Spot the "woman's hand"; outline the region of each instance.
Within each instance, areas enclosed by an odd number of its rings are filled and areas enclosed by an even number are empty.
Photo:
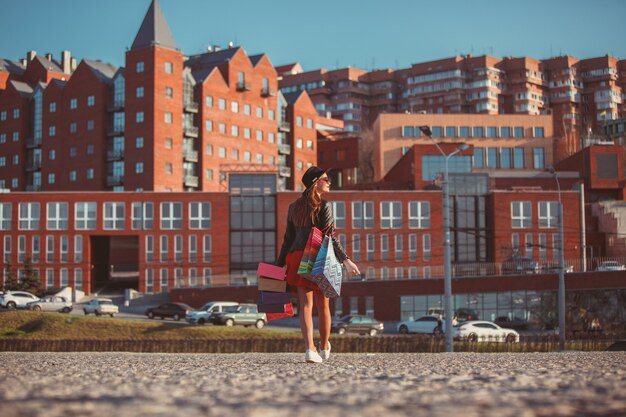
[[[348,259],[344,260],[343,265],[346,270],[347,274],[350,276],[359,276],[360,272],[357,266],[352,260]]]

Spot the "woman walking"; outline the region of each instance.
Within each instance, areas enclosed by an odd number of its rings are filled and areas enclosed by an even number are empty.
[[[311,363],[319,363],[330,357],[331,346],[329,340],[331,325],[331,316],[328,299],[315,283],[297,274],[299,266],[312,226],[316,227],[332,237],[332,241],[336,257],[343,265],[349,275],[360,275],[357,265],[348,258],[340,244],[334,236],[334,217],[331,204],[322,198],[323,194],[329,192],[331,183],[326,171],[312,165],[303,175],[302,182],[306,188],[300,197],[289,206],[287,218],[287,226],[280,254],[276,262],[279,266],[287,265],[287,281],[291,290],[297,290],[299,305],[299,316],[300,326],[306,350],[305,355],[305,361]],[[313,336],[313,320],[312,313],[314,303],[318,312],[318,326],[320,339],[319,352],[314,343]]]

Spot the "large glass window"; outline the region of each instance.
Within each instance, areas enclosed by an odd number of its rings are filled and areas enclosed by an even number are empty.
[[[12,203],[0,203],[0,230],[11,230],[12,210]]]
[[[488,149],[487,147],[487,162],[486,166],[489,168],[497,168],[498,166],[497,161],[498,163],[498,148],[493,147],[489,147]]]
[[[189,228],[196,230],[205,230],[211,228],[211,202],[189,202]]]
[[[370,201],[352,201],[352,229],[372,229],[374,226],[374,217],[373,213],[374,209],[374,204]]]
[[[411,201],[408,203],[409,219],[409,228],[426,229],[430,228],[430,203],[427,201]]]
[[[422,157],[422,180],[427,181],[435,180],[439,176],[443,174],[445,170],[445,162],[446,158],[442,156],[426,155]],[[448,173],[467,173],[471,172],[472,157],[464,155],[456,155],[449,158],[448,165]]]
[[[104,202],[104,209],[103,228],[106,230],[124,230],[125,214],[125,204],[122,202]]]
[[[345,227],[346,212],[345,207],[345,202],[341,201],[335,201],[331,202],[333,211],[335,224],[335,228],[340,229],[344,229]]]
[[[518,147],[517,147],[513,149],[514,156],[513,157],[513,168],[518,169],[524,169],[525,167],[525,153],[524,148]]]
[[[472,137],[476,138],[480,138],[484,137],[484,128],[482,127],[473,127],[473,130]]]
[[[544,148],[533,148],[533,161],[534,169],[544,169],[545,167],[545,153]]]
[[[151,202],[132,202],[132,230],[150,230],[153,228],[154,216],[154,204]]]
[[[484,149],[480,147],[474,147],[474,151],[473,166],[476,168],[483,168],[485,163],[484,158]]]
[[[500,149],[500,168],[505,169],[507,169],[511,168],[511,148],[506,148],[506,147]]]
[[[75,226],[76,230],[95,230],[97,222],[96,215],[96,202],[76,202],[75,205]]]
[[[178,202],[162,202],[160,205],[160,212],[161,220],[160,218],[161,229],[166,230],[177,230],[182,228],[182,203]]]
[[[554,228],[558,226],[558,201],[541,201],[538,203],[539,207],[539,228]]]
[[[68,203],[64,202],[51,202],[47,204],[47,230],[67,230],[68,226]]]
[[[397,201],[382,201],[381,204],[381,229],[397,229],[402,227],[402,209],[401,202]]]
[[[38,230],[40,221],[40,203],[34,202],[28,202],[26,203],[19,203],[19,230]]]
[[[532,216],[531,201],[511,201],[511,210],[512,228],[516,229],[519,228],[531,228],[532,224]]]
[[[524,128],[522,127],[515,127],[514,130],[514,137],[517,138],[523,138],[524,136]]]
[[[470,136],[470,127],[466,126],[461,126],[459,129],[459,137],[466,138]]]

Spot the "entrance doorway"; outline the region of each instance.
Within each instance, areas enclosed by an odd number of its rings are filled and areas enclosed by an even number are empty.
[[[132,288],[137,290],[139,287],[139,240],[138,236],[91,236],[90,241],[92,267],[92,274],[91,293],[115,295],[113,294],[122,294],[126,288]]]

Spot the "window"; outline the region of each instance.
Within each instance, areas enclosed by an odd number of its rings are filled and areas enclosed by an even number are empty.
[[[417,261],[417,235],[415,234],[409,234],[409,261],[413,261],[411,262]]]
[[[335,224],[336,229],[345,229],[345,219],[346,215],[345,208],[345,202],[341,201],[335,201],[331,203],[334,216]]]
[[[160,288],[163,293],[167,292],[168,288],[168,269],[164,268],[160,268]]]
[[[75,202],[75,214],[74,212],[75,219],[75,230],[95,230],[97,225],[96,212],[96,202]]]
[[[90,180],[94,179],[94,169],[92,168],[88,168],[86,172],[86,177],[89,181]]]
[[[219,158],[226,158],[226,148],[224,147],[219,147],[218,152],[218,154]]]
[[[416,229],[426,229],[430,228],[430,206],[429,202],[425,201],[411,201],[408,203],[409,219],[409,228]]]
[[[263,139],[263,131],[261,130],[256,130],[256,140],[258,141],[262,141]]]
[[[72,98],[71,100],[70,98],[70,109],[76,109],[77,107],[77,100],[76,98]]]
[[[414,134],[415,130],[413,126],[403,126],[402,132],[402,136],[405,137],[412,137],[416,136]]]
[[[456,137],[456,127],[452,126],[447,126],[445,129],[445,136],[448,138],[452,138]]]
[[[504,148],[500,148],[500,161],[499,167],[503,169],[507,169],[511,168],[512,163],[511,162],[511,148],[502,147]]]
[[[212,236],[210,235],[204,235],[203,238],[203,263],[207,263],[211,262],[212,256],[211,257],[212,251]]]
[[[302,125],[303,127],[303,118],[301,116],[297,116],[296,121],[297,126],[301,127]]]
[[[182,262],[183,258],[183,236],[181,235],[175,235],[174,240],[174,246],[175,262]]]
[[[172,149],[173,147],[173,142],[172,138],[168,137],[166,137],[165,140],[164,145],[166,149]]]
[[[517,147],[513,149],[513,168],[517,169],[521,169],[525,168],[525,159],[524,148],[520,147]]]
[[[263,108],[261,107],[257,107],[256,110],[256,117],[261,118],[263,117]]]
[[[166,235],[161,235],[160,238],[160,262],[167,262],[168,260],[168,236]]]
[[[80,268],[76,268],[74,272],[74,285],[76,289],[82,290],[83,286],[83,280],[82,269]]]
[[[222,134],[226,134],[226,124],[224,123],[220,123],[219,126],[219,133]]]
[[[182,203],[178,202],[162,202],[160,205],[161,229],[168,230],[181,229],[182,225]]]
[[[539,259],[544,262],[547,258],[547,235],[544,233],[540,233],[538,236],[539,254]]]
[[[244,128],[244,138],[246,139],[250,139],[251,137],[251,129],[249,128]]]
[[[76,147],[70,147],[69,150],[69,156],[72,157],[76,157],[77,155],[77,151]]]
[[[165,112],[164,117],[164,122],[168,124],[172,124],[173,120],[173,114],[170,112]]]
[[[49,129],[49,133],[48,133],[50,137],[54,137],[56,134],[56,127],[54,126],[50,126]]]
[[[211,96],[206,96],[205,99],[205,103],[207,107],[213,107],[213,97]]]
[[[374,204],[370,201],[360,202],[362,201],[352,201],[352,229],[372,229],[374,226],[373,210]]]
[[[135,171],[138,175],[139,174],[144,172],[144,166],[143,162],[139,162],[135,164]]]
[[[395,260],[400,262],[403,258],[403,236],[402,234],[399,234],[395,235]]]
[[[40,249],[41,251],[40,242],[40,236],[32,236],[31,245],[32,250],[31,251],[31,259],[33,263],[39,263],[40,261]]]
[[[426,261],[430,261],[431,259],[431,235],[429,234],[424,234],[422,237],[422,248],[423,260]]]
[[[40,214],[40,204],[33,202],[26,203],[19,203],[19,230],[39,230]]]
[[[136,63],[136,72],[139,73],[143,73],[144,71],[144,62],[142,61]]]
[[[484,149],[479,147],[474,147],[474,151],[473,166],[476,168],[483,168],[484,166]]]
[[[150,230],[153,228],[154,212],[153,202],[133,202],[132,205],[132,226],[131,226],[133,230]]]
[[[469,137],[470,133],[470,128],[467,126],[461,126],[459,129],[459,137],[465,138]]]
[[[106,230],[124,230],[125,214],[125,204],[122,202],[104,202],[104,209],[103,228]]]
[[[154,237],[151,235],[146,235],[145,240],[145,250],[146,262],[152,262],[154,259]]]
[[[144,112],[137,112],[136,115],[136,123],[142,123],[144,120]]]
[[[172,163],[167,162],[166,164],[165,162],[165,173],[168,174],[172,174],[173,172],[173,167]]]
[[[66,263],[67,263],[69,259],[68,255],[69,247],[69,239],[67,235],[63,235],[61,236],[60,237],[60,258],[61,262]]]
[[[86,148],[86,154],[89,155],[93,155],[94,153],[94,145],[92,144],[88,144]]]
[[[136,90],[136,96],[137,98],[141,98],[144,97],[144,87],[137,87]]]
[[[312,129],[313,127],[313,120],[309,118],[307,118],[307,128]],[[272,119],[272,117],[269,118]]]
[[[539,201],[539,228],[554,228],[558,226],[558,201]]]
[[[142,137],[137,137],[136,140],[136,148],[139,149],[143,148],[144,146],[144,138]]]
[[[12,141],[14,142],[18,142],[19,140],[19,132],[13,132],[12,137]]]
[[[477,138],[484,137],[484,128],[482,127],[473,127],[473,131],[472,136],[473,137]]]
[[[12,203],[0,203],[0,230],[11,230],[11,226],[12,214],[11,212],[12,208]]]
[[[381,228],[386,229],[396,229],[401,227],[402,223],[402,215],[401,202],[397,201],[382,201],[381,204]]]
[[[47,204],[47,230],[67,230],[68,226],[68,203],[62,202],[51,202]]]
[[[360,235],[356,234],[355,234],[353,235],[352,236],[352,258],[354,262],[358,262],[361,261],[360,246],[361,248],[360,241]]]
[[[77,263],[81,263],[83,259],[83,237],[80,235],[75,235],[74,238],[74,262]]]
[[[486,132],[486,137],[489,138],[494,138],[498,136],[498,128],[494,126],[488,126]]]
[[[48,176],[48,184],[54,184],[55,182],[55,174],[53,173],[49,173]]]
[[[501,127],[500,130],[500,137],[506,138],[510,138],[511,136],[511,128],[509,127]]]
[[[544,138],[544,128],[542,127],[534,127],[533,130],[533,137],[536,138]]]
[[[3,258],[5,262],[9,262],[10,260],[11,255],[12,251],[12,243],[11,236],[9,235],[5,235],[4,238],[4,254]]]
[[[497,168],[498,166],[498,148],[493,147],[489,147],[488,149],[487,147],[487,159],[486,163],[487,167],[492,168]]]
[[[88,107],[93,107],[95,104],[95,97],[92,95],[91,95],[87,97],[87,103]]]
[[[46,262],[51,264],[54,260],[54,236],[50,235],[46,236]]]
[[[514,137],[517,138],[523,138],[524,136],[524,128],[522,127],[515,127],[514,130]]]
[[[197,261],[197,236],[195,235],[189,235],[188,240],[188,259],[190,263],[196,263]]]
[[[173,88],[169,87],[166,87],[165,90],[165,94],[166,98],[172,99],[173,97]]]
[[[388,261],[389,259],[389,235],[387,234],[382,234],[380,235],[381,255],[381,261]]]
[[[218,108],[221,110],[225,110],[226,108],[226,100],[222,98],[219,98],[218,103]]]
[[[545,161],[544,148],[533,148],[533,165],[534,169],[544,169],[545,167]]]
[[[205,123],[205,130],[208,131],[213,131],[213,122],[210,120],[206,120]]]
[[[47,268],[46,271],[46,288],[52,288],[54,285],[54,269],[50,268]]]
[[[231,111],[234,113],[238,113],[239,111],[239,103],[236,101],[232,101],[231,104]]]
[[[296,144],[296,148],[301,149],[303,148],[303,143],[302,138],[297,138]]]
[[[7,113],[6,111],[2,111],[1,113],[0,111],[0,121],[5,121],[7,118]]]
[[[165,61],[164,66],[165,73],[170,74],[174,73],[173,72],[173,63],[171,62],[166,62]]]
[[[375,235],[373,234],[367,234],[366,239],[366,243],[367,261],[372,261],[374,260],[375,250]]]
[[[519,228],[530,228],[532,223],[532,218],[531,203],[528,201],[512,201],[511,204],[511,208],[512,228],[516,229]]]
[[[206,229],[210,229],[211,225],[211,203],[207,202],[189,202],[189,228],[196,230]]]
[[[234,137],[238,137],[239,133],[239,127],[235,125],[231,125],[231,135]]]

